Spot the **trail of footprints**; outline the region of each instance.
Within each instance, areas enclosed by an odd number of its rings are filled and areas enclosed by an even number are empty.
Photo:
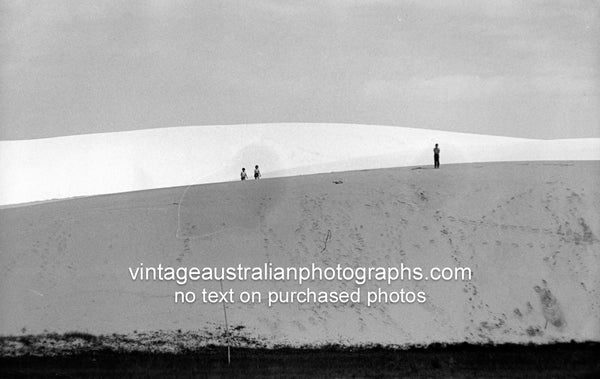
[[[263,239],[264,247],[267,251],[274,248],[298,258],[291,261],[315,261],[332,264],[339,262],[356,265],[365,265],[364,260],[370,253],[362,231],[362,225],[356,225],[355,205],[347,200],[327,199],[322,195],[304,195],[298,199],[300,215],[297,225],[292,232],[296,235],[294,246],[287,246],[265,217],[266,205],[261,204],[260,221],[260,229]],[[492,221],[484,215],[479,219],[462,218],[436,211],[432,217],[442,225],[440,229],[441,237],[449,244],[452,258],[457,266],[462,266],[463,259],[474,256],[476,248],[469,237],[481,228],[497,229],[506,232],[516,232],[530,234],[532,239],[523,245],[532,250],[536,245],[545,250],[547,245],[536,241],[539,234],[556,236],[556,231],[551,228],[536,227]],[[380,248],[385,264],[393,264],[393,259],[401,260],[406,254],[402,248],[403,234],[410,223],[410,219],[417,211],[419,202],[428,202],[428,194],[415,188],[415,197],[414,202],[407,201],[384,194],[385,199],[363,204],[373,217],[383,219],[395,219],[395,223],[383,223],[379,234],[382,239],[389,241],[389,245]],[[465,282],[463,290],[471,303],[468,314],[473,324],[478,314],[492,312],[479,296],[474,282]],[[506,314],[499,314],[493,319],[479,324],[477,333],[483,336],[493,331],[502,329],[506,323]],[[314,314],[309,320],[314,323],[327,322],[327,310],[322,307],[312,307]],[[335,251],[336,262],[329,262],[327,258],[331,254],[319,255],[323,248],[327,230],[331,230],[332,237],[327,246],[327,251]],[[444,318],[444,312],[428,302],[423,305],[428,307],[442,325],[449,325],[450,321]],[[497,240],[480,242],[485,245],[491,242],[499,246],[506,244],[513,249],[520,248],[519,243],[512,241]],[[504,201],[505,206],[531,194],[531,189]],[[384,323],[393,324],[383,305],[378,311]],[[356,314],[361,330],[367,327],[358,308]],[[371,265],[380,265],[384,262],[372,260]],[[540,287],[537,291],[543,296],[547,293]],[[550,259],[556,264],[557,251]],[[423,230],[430,233],[429,226],[423,225]],[[548,316],[555,325],[558,321],[552,316]],[[391,208],[384,208],[384,203],[391,204]],[[429,243],[434,243],[436,239],[429,239]],[[573,200],[577,201],[578,197],[573,194]]]

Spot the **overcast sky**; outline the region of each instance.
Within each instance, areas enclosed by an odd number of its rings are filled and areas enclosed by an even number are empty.
[[[0,0],[0,139],[25,139],[66,135],[188,125],[282,122],[328,122],[381,124],[535,138],[600,137],[600,8],[598,0],[514,1],[508,0],[478,1],[439,0],[435,1],[338,0],[186,1],[99,1],[65,0],[46,1]]]

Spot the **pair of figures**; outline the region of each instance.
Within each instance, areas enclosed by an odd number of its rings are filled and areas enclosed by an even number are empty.
[[[256,164],[254,171],[254,179],[257,180],[261,177],[261,176],[258,164],[257,166]],[[242,168],[241,174],[241,179],[242,181],[247,180],[247,175],[245,169],[246,168]]]

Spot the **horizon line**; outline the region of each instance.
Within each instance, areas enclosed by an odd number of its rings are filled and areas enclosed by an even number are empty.
[[[421,127],[380,124],[374,123],[358,123],[336,122],[304,122],[285,121],[281,122],[261,122],[222,124],[201,124],[179,125],[144,128],[128,129],[115,131],[69,134],[30,138],[14,139],[0,139],[0,143],[5,142],[22,142],[76,137],[102,135],[142,132],[157,130],[192,128],[205,127],[230,127],[237,126],[242,127],[259,126],[290,125],[320,125],[327,126],[340,125],[374,127],[399,128],[415,130],[432,131],[443,133],[488,136],[525,140],[538,141],[582,140],[595,139],[600,139],[600,135],[596,137],[579,137],[557,138],[543,138],[521,137],[512,135],[479,133],[466,131],[456,131],[441,129],[436,129]]]

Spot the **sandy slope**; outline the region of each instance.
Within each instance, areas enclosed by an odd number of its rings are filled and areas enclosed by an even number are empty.
[[[260,265],[267,261],[282,266],[320,265],[375,266],[467,266],[473,269],[473,280],[450,282],[414,281],[396,282],[392,288],[427,292],[426,304],[333,305],[329,304],[227,305],[229,325],[243,325],[250,333],[276,343],[306,343],[323,342],[404,344],[443,341],[547,342],[557,340],[600,340],[600,162],[589,162],[540,162],[443,165],[441,170],[420,167],[361,171],[175,188],[78,199],[0,210],[0,335],[77,330],[97,333],[214,328],[223,324],[223,305],[173,304],[173,292],[179,288],[175,283],[131,281],[127,269],[141,264],[180,266]],[[296,284],[277,282],[224,282],[225,289],[296,290]],[[335,282],[308,283],[311,288],[322,290],[354,290],[356,284]],[[180,287],[186,290],[219,289],[219,282],[193,283]],[[362,291],[374,290],[377,283],[371,282],[362,286]]]
[[[440,143],[443,163],[550,160],[600,160],[600,138],[553,140],[539,140],[399,127],[371,125],[283,123],[279,124],[261,124],[181,127],[71,136],[25,141],[0,141],[0,205],[97,194],[102,194],[204,183],[212,183],[237,180],[241,167],[250,168],[259,163],[265,177],[292,176],[339,171],[432,164],[432,150],[435,143]]]

